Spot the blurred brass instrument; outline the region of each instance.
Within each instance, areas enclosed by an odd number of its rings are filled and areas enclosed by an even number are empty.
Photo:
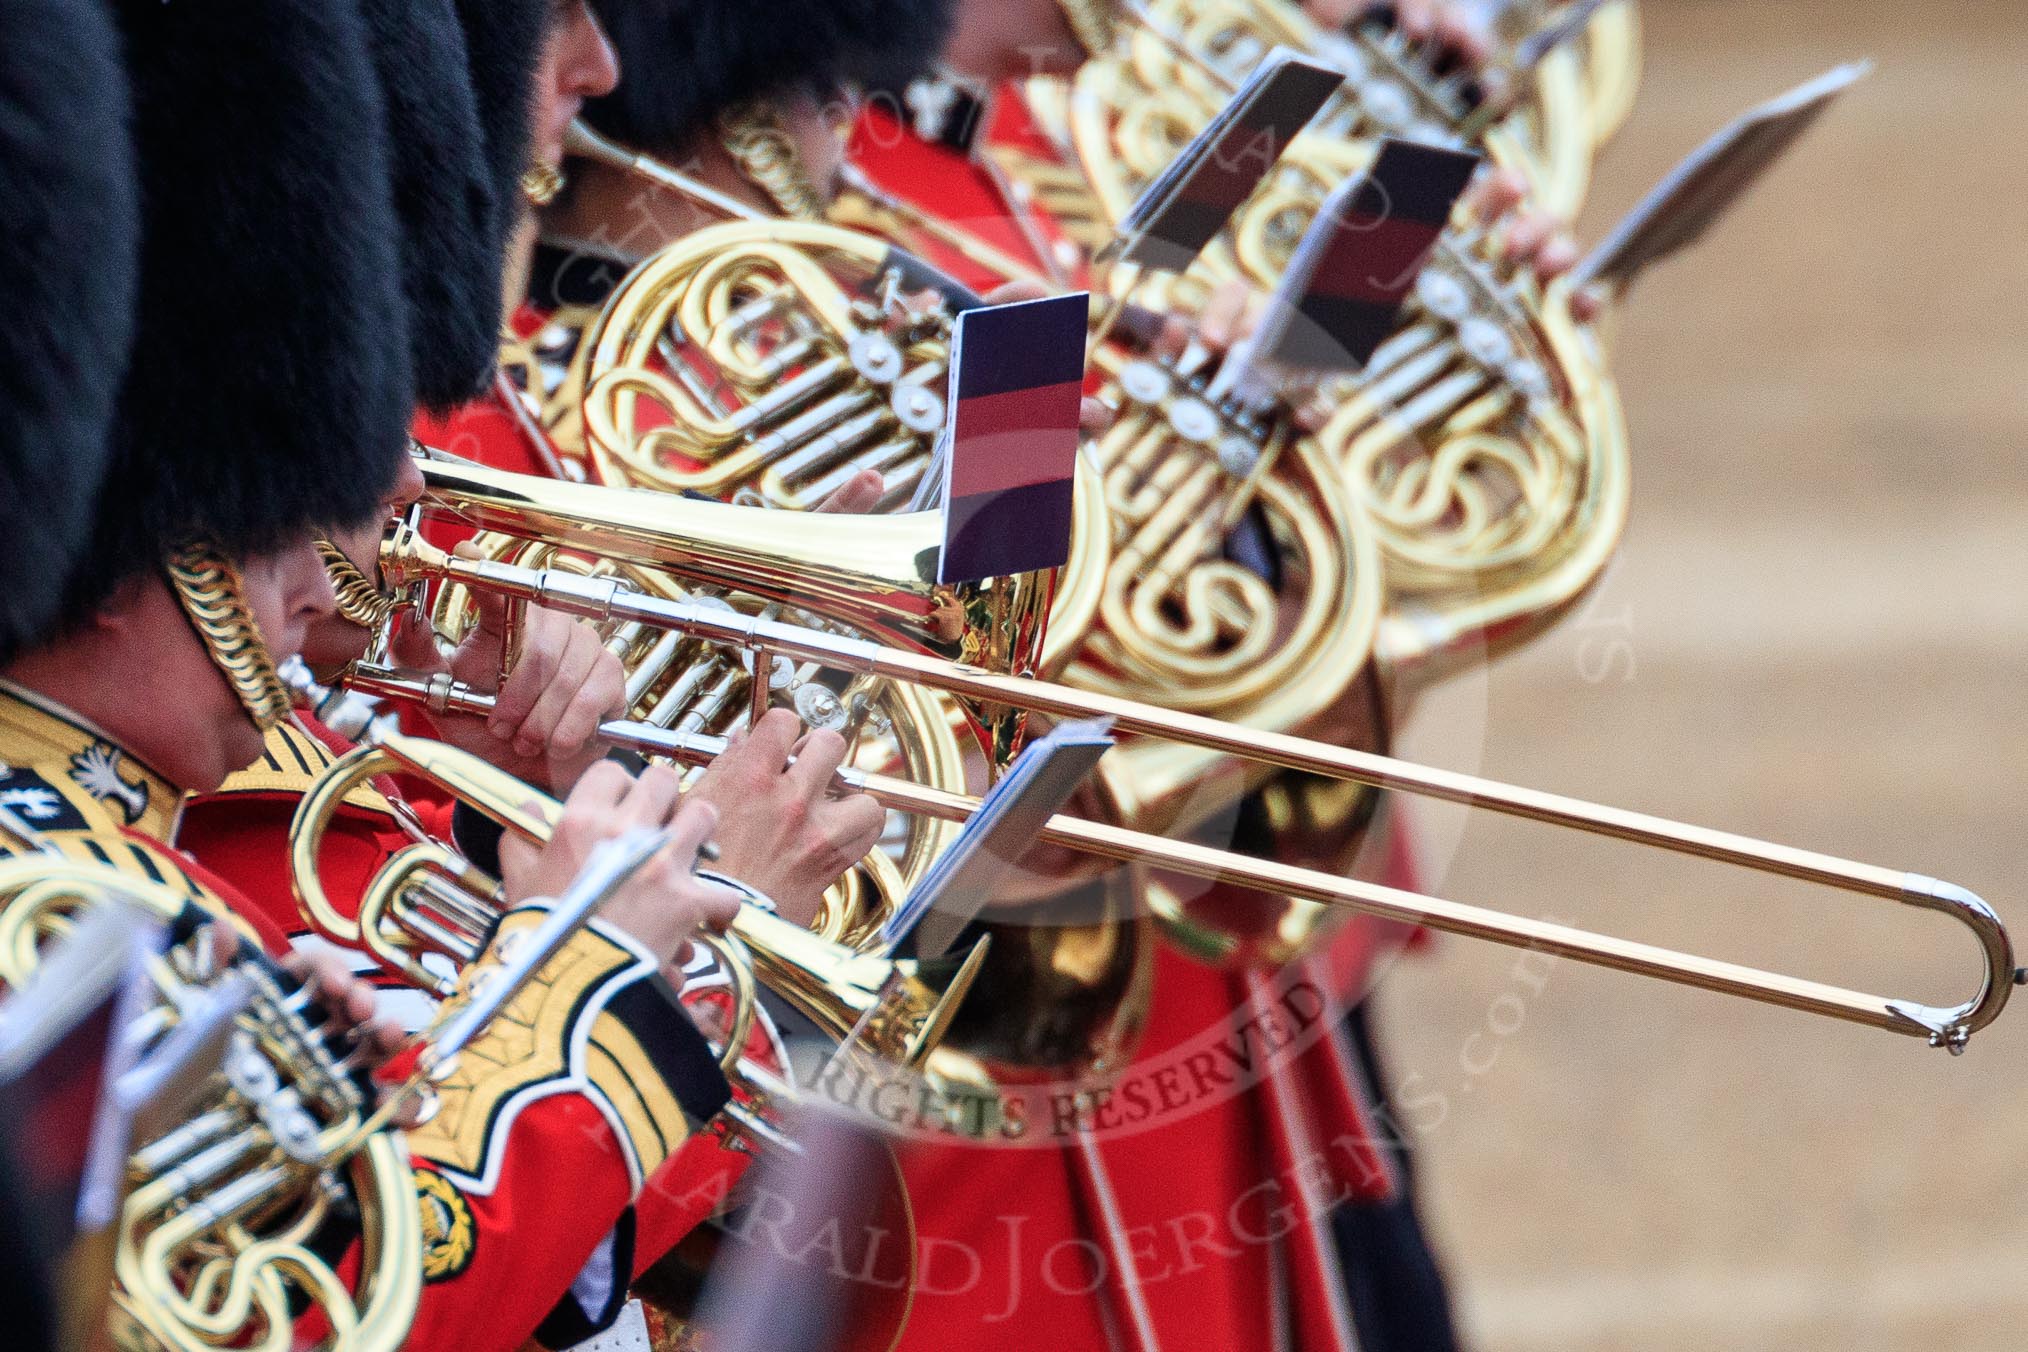
[[[1271,766],[1469,805],[1941,913],[1963,925],[1980,946],[1980,982],[1972,998],[1952,1006],[1933,1006],[1875,995],[1236,854],[1071,817],[1056,817],[1039,839],[1106,857],[1508,944],[1917,1037],[1955,1052],[2000,1013],[2019,974],[2005,928],[1984,901],[1951,883],[1346,749],[1027,678],[998,674],[942,658],[630,592],[616,582],[453,557],[402,528],[383,546],[382,571],[395,585],[441,580],[597,620],[621,619],[674,630],[762,655],[784,654],[845,670],[914,682],[956,695],[1056,717],[1106,717],[1121,731],[1184,742]],[[912,810],[962,818],[974,803],[915,786],[863,777],[854,782],[883,801]]]
[[[1278,45],[1315,56],[1345,73],[1346,85],[1319,117],[1313,132],[1323,138],[1356,144],[1383,136],[1480,147],[1527,179],[1532,200],[1564,219],[1573,218],[1584,203],[1597,146],[1584,63],[1576,41],[1561,43],[1525,69],[1519,66],[1528,39],[1557,22],[1556,13],[1534,13],[1538,5],[1509,7],[1498,26],[1492,57],[1485,72],[1438,73],[1430,44],[1414,44],[1392,25],[1359,22],[1340,34],[1323,30],[1292,0],[1154,0],[1130,31],[1130,56],[1155,77],[1164,62],[1147,44],[1155,27],[1180,40],[1183,49],[1205,61],[1229,88],[1236,88],[1262,57]]]
[[[224,1348],[286,1349],[303,1345],[300,1330],[325,1326],[315,1346],[352,1352],[393,1352],[407,1336],[421,1290],[422,1238],[405,1146],[375,1111],[366,1086],[312,1024],[310,997],[240,941],[240,956],[220,965],[211,956],[208,928],[147,962],[152,994],[134,1034],[150,1047],[173,1035],[190,991],[233,977],[252,995],[230,1035],[222,1079],[206,1088],[186,1121],[135,1146],[128,1166],[135,1183],[115,1227],[113,1335],[119,1347],[187,1352]],[[0,984],[15,987],[31,977],[46,947],[70,932],[85,909],[118,901],[185,930],[195,907],[179,890],[41,848],[31,836],[28,852],[0,860]],[[350,1277],[314,1242],[334,1222],[357,1228],[359,1266]]]
[[[1589,108],[1595,151],[1601,151],[1618,134],[1630,116],[1638,93],[1643,64],[1640,16],[1636,0],[1615,0],[1597,13],[1580,42],[1584,88]],[[1545,7],[1544,0],[1530,0],[1535,7]]]
[[[481,958],[495,923],[507,908],[501,885],[441,841],[421,841],[392,856],[364,891],[356,919],[335,906],[318,879],[318,861],[323,840],[347,793],[377,775],[393,772],[415,776],[437,786],[526,841],[546,843],[561,819],[562,804],[468,753],[443,744],[385,731],[330,765],[304,797],[291,828],[291,871],[304,916],[320,936],[373,954],[390,973],[439,998],[459,990],[458,979],[433,973],[421,959],[434,953],[462,972]],[[796,1091],[774,1068],[758,1065],[745,1054],[756,1016],[757,982],[776,992],[830,1037],[912,1072],[921,1068],[943,1038],[985,960],[990,940],[983,936],[961,957],[928,961],[889,958],[841,947],[748,903],[725,935],[696,937],[719,961],[735,1005],[721,1040],[721,1066],[742,1096],[719,1126],[728,1139],[751,1144],[778,1142],[771,1112]]]
[[[1596,581],[1624,529],[1629,489],[1629,450],[1617,396],[1595,334],[1569,320],[1564,296],[1497,260],[1487,231],[1453,226],[1423,275],[1398,331],[1358,375],[1328,380],[1311,398],[1328,415],[1311,442],[1376,534],[1385,594],[1374,645],[1380,668],[1405,693],[1529,637],[1567,612]],[[1155,14],[1123,26],[1111,52],[1086,63],[1067,89],[1062,131],[1109,227],[1229,97],[1228,82]],[[1331,189],[1368,168],[1376,142],[1333,132],[1330,108],[1289,146],[1254,196],[1184,276],[1147,278],[1120,269],[1108,284],[1161,311],[1189,317],[1219,283],[1239,281],[1262,292],[1272,290]],[[1486,145],[1496,160],[1509,151],[1491,134]]]
[[[1164,162],[1203,125],[1192,105],[1221,104],[1277,45],[1306,54],[1344,73],[1347,84],[1318,117],[1310,138],[1351,148],[1383,136],[1482,147],[1499,162],[1523,174],[1533,202],[1567,221],[1583,208],[1597,151],[1628,112],[1638,74],[1638,33],[1630,0],[1609,4],[1587,17],[1571,6],[1528,0],[1504,6],[1492,31],[1492,55],[1484,71],[1439,72],[1431,45],[1413,43],[1390,24],[1367,20],[1338,33],[1321,27],[1292,0],[1152,0],[1122,5],[1105,40],[1075,76],[1030,78],[1022,87],[1023,102],[1045,132],[1076,161],[1090,154],[1075,105],[1097,97],[1123,120],[1122,138]],[[1098,213],[1050,160],[1010,147],[988,147],[985,153],[1045,198],[1054,213],[1075,222],[1118,220],[1118,212]],[[1544,42],[1575,21],[1583,30],[1567,40]]]

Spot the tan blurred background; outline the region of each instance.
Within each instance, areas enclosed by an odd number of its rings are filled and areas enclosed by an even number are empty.
[[[1843,60],[1869,54],[1880,64],[1733,220],[1641,287],[1618,329],[1618,368],[1636,453],[1634,518],[1621,558],[1588,613],[1486,678],[1424,706],[1409,751],[1519,781],[1951,878],[1982,893],[2028,935],[2028,116],[2028,9],[2010,0],[1645,0],[1646,72],[1635,115],[1600,167],[1587,239],[1687,149],[1738,109]],[[1910,1040],[1566,964],[1518,970],[1506,950],[1447,940],[1433,959],[1399,963],[1381,987],[1383,1029],[1424,1165],[1426,1206],[1477,1348],[1995,1349],[2028,1346],[2028,998],[1957,1060]],[[1934,1001],[1960,998],[1975,967],[1970,943],[1946,927],[1833,895],[1475,817],[1466,827],[1431,813],[1451,895]]]

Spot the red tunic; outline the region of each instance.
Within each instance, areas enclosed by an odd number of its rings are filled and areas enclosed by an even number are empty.
[[[891,103],[875,100],[864,108],[852,131],[848,153],[853,163],[883,190],[1022,263],[1028,273],[1067,291],[1084,285],[1088,261],[1051,218],[1026,200],[1024,191],[982,156],[970,155],[954,145],[926,139],[898,117]],[[985,292],[1016,278],[991,263],[938,239],[933,233],[917,230],[895,240],[977,291]],[[1031,153],[1048,154],[1018,99],[1000,98],[988,110],[985,136],[993,142],[1017,145]]]
[[[1344,995],[1355,990],[1381,936],[1370,926],[1350,926],[1317,958],[1277,972],[1206,967],[1166,947],[1157,956],[1150,1024],[1144,1043],[1103,1104],[1042,1126],[1046,1146],[920,1146],[904,1156],[924,1248],[922,1281],[902,1347],[919,1348],[1181,1349],[1290,1346],[1312,1352],[1357,1346],[1327,1218],[1338,1204],[1387,1199],[1396,1186],[1341,1028]],[[852,140],[856,163],[880,187],[1046,270],[1064,260],[1039,256],[1065,237],[1007,191],[991,167],[951,145],[928,141],[877,104],[863,115]],[[1006,281],[920,232],[903,241],[976,288]],[[987,134],[1046,152],[1009,97]]]
[[[425,1201],[468,1208],[470,1238],[461,1255],[432,1252],[430,1281],[411,1347],[518,1347],[550,1319],[543,1337],[559,1346],[577,1340],[615,1311],[626,1281],[709,1216],[746,1159],[689,1130],[688,1118],[713,1114],[723,1090],[711,1058],[673,1000],[615,999],[593,1029],[588,1085],[494,1097],[512,1113],[486,1132],[412,1134],[420,1167],[445,1181],[424,1180]],[[303,714],[271,736],[267,757],[214,794],[195,797],[186,805],[179,840],[215,872],[266,930],[300,941],[307,932],[288,879],[289,826],[308,779],[350,744]],[[433,835],[450,838],[451,803],[416,786],[399,786],[383,777],[342,805],[320,851],[324,887],[340,909],[354,915],[365,884],[393,852],[413,842],[393,812],[401,799]],[[523,1041],[516,1055],[540,1063],[544,1045]],[[578,1299],[558,1305],[575,1283]],[[574,1019],[554,1030],[567,1038]],[[633,1224],[614,1229],[631,1211]]]

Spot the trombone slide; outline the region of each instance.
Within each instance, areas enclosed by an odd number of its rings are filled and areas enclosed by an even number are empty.
[[[2020,977],[2005,928],[1984,900],[1954,884],[1361,752],[1240,728],[1041,682],[960,669],[855,640],[623,592],[613,583],[455,559],[457,571],[492,569],[503,590],[548,605],[601,619],[614,616],[668,625],[724,642],[895,678],[960,688],[1036,711],[1080,715],[1109,714],[1134,731],[1188,740],[1200,734],[1213,744],[1293,769],[1431,796],[1820,884],[1947,914],[1973,932],[1982,954],[1982,985],[1972,998],[1955,1006],[1934,1006],[1882,996],[1285,864],[1058,814],[1038,836],[1045,843],[1441,930],[1913,1036],[1956,1052],[2000,1013]],[[976,798],[848,769],[838,774],[838,787],[866,792],[890,809],[963,822],[978,805]],[[365,671],[352,679],[362,691],[418,701],[439,712],[488,713],[493,703],[443,676],[418,680]],[[677,733],[647,723],[613,721],[600,730],[614,744],[699,765],[723,750],[722,739]]]

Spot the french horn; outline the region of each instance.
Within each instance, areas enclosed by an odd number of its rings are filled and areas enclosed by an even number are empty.
[[[1071,557],[1058,582],[1039,668],[1093,688],[1167,697],[1219,716],[1273,728],[1298,727],[1344,700],[1378,631],[1381,595],[1377,553],[1334,467],[1282,417],[1251,418],[1203,396],[1209,371],[1102,343],[1096,359],[1111,375],[1100,394],[1118,416],[1080,459]],[[805,510],[861,468],[881,470],[892,507],[912,498],[944,422],[951,311],[947,302],[929,314],[898,304],[900,241],[814,221],[740,220],[706,228],[671,244],[623,280],[579,345],[563,403],[580,391],[584,445],[595,476],[616,486],[706,493],[733,502]],[[1126,745],[1106,774],[1127,819],[1162,827],[1200,824],[1226,810],[1242,786],[1217,774],[1230,766],[1192,751]],[[1284,560],[1278,586],[1224,555],[1225,534],[1248,516]],[[682,177],[579,129],[571,148],[682,191]]]
[[[1315,121],[1313,137],[1355,145],[1384,136],[1483,148],[1527,181],[1532,201],[1564,219],[1573,219],[1585,202],[1596,153],[1627,114],[1638,73],[1638,31],[1630,3],[1611,4],[1584,19],[1582,31],[1536,55],[1530,47],[1572,19],[1569,6],[1526,1],[1505,6],[1492,29],[1494,51],[1487,72],[1439,72],[1430,65],[1430,51],[1412,44],[1390,24],[1356,21],[1343,32],[1326,31],[1291,0],[1154,0],[1121,5],[1091,55],[1094,72],[1031,78],[1019,88],[1025,107],[1054,142],[1078,155],[1075,102],[1110,83],[1131,137],[1147,155],[1164,160],[1196,129],[1190,116],[1177,121],[1176,108],[1207,99],[1221,104],[1262,58],[1279,45],[1310,56],[1345,74],[1346,85]],[[1054,214],[1083,225],[1093,247],[1103,242],[1104,222],[1050,157],[1014,146],[987,146],[983,152],[1047,199]],[[1103,68],[1114,63],[1127,73],[1117,84]]]
[[[1485,230],[1453,225],[1420,279],[1398,330],[1358,375],[1328,380],[1311,400],[1328,414],[1311,443],[1374,533],[1386,596],[1373,648],[1396,697],[1527,638],[1567,612],[1596,581],[1624,529],[1629,490],[1629,450],[1617,393],[1596,334],[1570,320],[1563,295],[1496,259]],[[1152,21],[1122,25],[1112,51],[1085,64],[1069,86],[1066,131],[1079,169],[1109,224],[1123,218],[1139,191],[1214,114],[1228,94],[1217,70],[1148,27]],[[1295,138],[1255,194],[1183,277],[1116,279],[1146,305],[1188,316],[1222,282],[1271,292],[1332,189],[1369,167],[1377,142],[1329,133],[1321,121]],[[1488,150],[1499,161],[1503,142],[1489,135]]]
[[[252,995],[231,1036],[220,1081],[204,1091],[194,1116],[163,1134],[136,1144],[128,1164],[134,1183],[116,1225],[112,1335],[122,1348],[188,1352],[225,1348],[290,1349],[308,1329],[323,1328],[315,1347],[352,1352],[394,1352],[408,1332],[419,1299],[422,1239],[406,1151],[399,1131],[375,1129],[371,1087],[325,1039],[306,996],[276,969],[251,955],[253,940],[241,937],[238,956],[221,965],[214,959],[206,919],[225,923],[171,887],[46,850],[0,858],[0,984],[15,987],[32,976],[47,946],[70,932],[83,910],[110,902],[129,904],[185,936],[147,964],[149,996],[133,1035],[148,1047],[170,1037],[179,1022],[180,994],[236,974]],[[357,1232],[358,1266],[347,1274],[318,1242],[337,1226]]]

